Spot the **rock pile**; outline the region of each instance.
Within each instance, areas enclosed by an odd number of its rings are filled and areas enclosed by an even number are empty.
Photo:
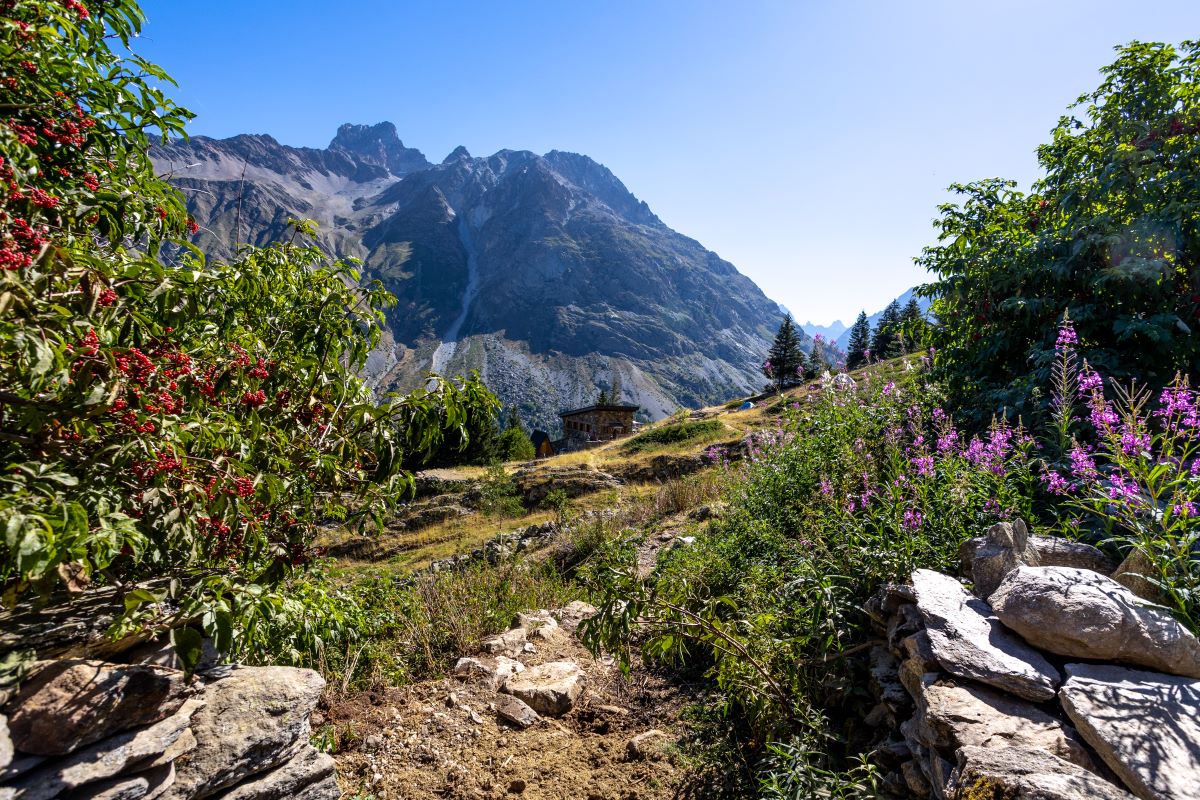
[[[974,798],[1200,800],[1200,642],[1164,609],[1149,602],[1106,574],[1119,569],[1099,551],[1078,543],[1030,536],[1022,522],[995,525],[986,536],[963,545],[963,564],[975,593],[950,576],[927,570],[914,571],[911,586],[891,586],[871,601],[868,610],[885,642],[871,653],[871,685],[879,702],[867,720],[885,733],[875,755],[892,770],[887,782],[892,796],[966,800]]]
[[[480,645],[484,655],[459,658],[454,673],[460,678],[498,692],[492,705],[498,718],[520,729],[531,727],[542,717],[561,717],[573,708],[584,688],[584,673],[574,661],[554,661],[527,668],[519,659],[525,654],[536,652],[537,644],[558,642],[567,637],[582,620],[596,613],[594,606],[576,600],[563,608],[520,613],[515,626],[507,631],[486,638]]]
[[[331,757],[311,747],[309,719],[324,686],[322,677],[310,670],[281,667],[216,667],[189,683],[180,670],[149,664],[119,664],[91,659],[68,659],[44,663],[5,704],[0,715],[0,800],[50,800],[54,798],[101,798],[105,800],[197,800],[216,796],[223,800],[330,799],[341,797]]]

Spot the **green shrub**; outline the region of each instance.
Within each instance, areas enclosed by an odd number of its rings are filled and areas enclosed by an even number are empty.
[[[703,443],[719,436],[727,429],[720,420],[701,420],[699,421],[680,421],[647,430],[633,437],[622,445],[622,450],[628,455],[685,443]]]
[[[510,426],[499,435],[498,448],[500,459],[507,462],[518,461],[529,461],[535,458],[536,452],[533,444],[527,433],[520,427]]]
[[[1026,195],[1011,181],[992,179],[952,187],[964,200],[942,206],[938,246],[927,248],[917,262],[938,276],[939,282],[923,287],[937,322],[930,334],[939,372],[953,404],[968,410],[977,425],[1004,409],[1013,418],[1044,409],[1058,325],[1068,311],[1077,328],[1082,356],[1109,377],[1160,386],[1167,384],[1177,370],[1196,375],[1200,362],[1200,296],[1196,291],[1200,225],[1200,44],[1186,41],[1180,46],[1134,42],[1118,49],[1118,60],[1103,69],[1103,83],[1076,103],[1077,112],[1063,116],[1037,155],[1044,175]]]
[[[488,469],[487,474],[480,487],[481,495],[480,510],[486,514],[507,518],[515,518],[523,515],[525,510],[520,492],[514,481],[502,465],[494,465]]]
[[[0,75],[7,97],[0,132],[0,173],[7,187],[0,199],[0,519],[0,582],[4,606],[97,585],[120,585],[125,605],[112,633],[171,628],[186,665],[199,655],[200,628],[226,653],[242,659],[289,646],[266,635],[291,636],[305,617],[288,584],[311,558],[317,524],[331,518],[366,526],[412,484],[400,465],[407,454],[431,451],[468,414],[496,412],[479,381],[442,383],[403,399],[377,404],[357,374],[378,338],[382,310],[395,301],[376,284],[362,287],[352,263],[329,262],[317,248],[293,243],[242,251],[233,264],[209,264],[180,237],[196,229],[175,192],[156,178],[147,155],[148,136],[178,135],[189,114],[170,103],[152,83],[170,81],[156,66],[109,47],[128,49],[143,19],[135,2],[116,0],[92,5],[38,1],[11,3],[0,20]],[[182,254],[173,262],[159,255],[164,243]],[[313,231],[310,223],[295,222],[301,240]]]

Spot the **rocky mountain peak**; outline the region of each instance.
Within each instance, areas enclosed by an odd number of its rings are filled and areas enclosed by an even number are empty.
[[[329,147],[329,151],[339,151],[345,153],[361,163],[383,167],[398,178],[417,170],[428,168],[430,164],[419,150],[406,147],[398,136],[394,123],[384,121],[374,125],[353,124],[349,123],[340,126]]]
[[[450,164],[460,160],[468,160],[472,158],[470,153],[465,146],[459,145],[443,160],[442,164]]]

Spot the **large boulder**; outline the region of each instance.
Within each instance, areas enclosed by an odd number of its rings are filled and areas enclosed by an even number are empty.
[[[1020,746],[1043,750],[1086,769],[1095,770],[1095,765],[1083,741],[1073,728],[1029,702],[983,687],[967,683],[959,684],[936,680],[934,676],[925,676],[917,702],[917,733],[922,745],[951,754],[966,746],[976,746],[994,749],[1009,746]]]
[[[192,727],[198,746],[190,755],[178,760],[176,781],[164,796],[168,800],[196,800],[210,796],[247,778],[283,764],[307,747],[310,734],[309,716],[316,706],[325,683],[317,673],[311,670],[286,667],[235,667],[225,676],[206,686],[203,696],[207,706],[193,717]]]
[[[1112,579],[1091,571],[1062,567],[1020,567],[1008,576],[991,598],[993,608],[1000,621],[1034,645],[1052,653],[1073,658],[1127,662],[1178,675],[1200,678],[1200,641],[1161,607],[1152,606]]]
[[[509,678],[504,684],[503,691],[520,699],[540,714],[551,716],[560,716],[571,710],[583,689],[583,672],[576,663],[568,661],[558,661],[531,667],[522,673]]]
[[[193,698],[185,702],[174,715],[143,728],[123,731],[59,759],[49,760],[9,784],[18,800],[46,800],[77,790],[89,797],[93,785],[133,770],[162,766],[171,762],[162,756],[172,751],[173,746],[187,734],[189,724],[203,705],[203,700]]]
[[[1066,670],[1068,678],[1059,693],[1062,705],[1082,736],[1128,787],[1142,800],[1200,800],[1200,681],[1111,665],[1067,664]]]
[[[1053,698],[1061,679],[1060,674],[1042,655],[1002,627],[986,603],[974,597],[952,578],[932,570],[918,569],[912,576],[919,611],[924,620],[933,654],[946,671],[957,676],[976,680],[1030,700],[1041,701]]]
[[[958,766],[954,773],[947,796],[951,800],[1134,800],[1132,795],[1090,771],[1037,748],[1009,746],[993,747],[970,745],[958,751]]]
[[[174,714],[193,692],[185,683],[181,671],[145,665],[116,665],[94,660],[64,660],[45,667],[23,684],[18,694],[8,705],[10,734],[17,751],[36,755],[64,755],[121,731],[155,722]]]

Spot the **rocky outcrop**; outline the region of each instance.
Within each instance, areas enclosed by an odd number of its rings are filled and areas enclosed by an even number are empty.
[[[552,491],[561,491],[571,498],[619,487],[622,483],[617,477],[587,465],[554,467],[535,467],[518,470],[512,477],[529,508],[536,506]]]
[[[311,670],[276,667],[219,667],[188,682],[182,672],[167,667],[76,659],[41,664],[2,709],[0,732],[0,797],[4,800],[40,800],[90,798],[113,800],[196,800],[220,794],[223,800],[280,800],[293,797],[308,800],[332,800],[340,796],[329,757],[314,750],[309,743],[309,719],[325,683]]]
[[[1002,622],[1037,647],[1064,657],[1114,661],[1138,665],[1173,674],[1200,678],[1200,641],[1161,607],[1151,606],[1113,579],[1091,571],[1064,567],[1020,567],[1011,571],[991,598],[993,609]]]
[[[889,771],[884,781],[885,797],[933,797],[942,800],[1088,800],[1200,800],[1200,679],[1191,675],[1197,640],[1162,608],[1151,605],[1109,577],[1076,565],[1087,564],[1111,570],[1114,563],[1093,548],[1028,536],[1023,523],[994,527],[959,551],[977,592],[990,591],[990,603],[967,592],[953,577],[922,569],[912,573],[912,587],[888,586],[865,607],[885,644],[871,652],[870,683],[878,703],[865,720],[881,731],[875,758]],[[1065,664],[1065,683],[1044,654],[1154,665],[1155,673],[1115,664]]]

